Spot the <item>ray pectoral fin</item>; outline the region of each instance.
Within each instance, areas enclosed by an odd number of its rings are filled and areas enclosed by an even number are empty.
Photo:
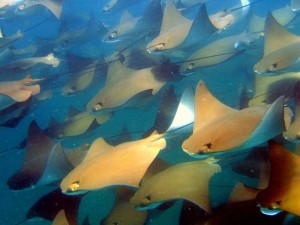
[[[170,132],[177,129],[188,125],[193,123],[194,121],[194,93],[192,87],[187,87],[184,91],[182,95],[178,106],[173,120],[170,126],[167,130],[166,132]]]
[[[199,129],[206,124],[209,123],[219,117],[228,114],[229,114],[238,111],[234,109],[227,106],[221,102],[214,96],[212,94],[207,88],[204,82],[205,81],[200,81],[197,86],[196,88],[195,101],[195,118],[194,131]]]
[[[255,145],[260,144],[280,134],[285,130],[284,117],[284,97],[282,96],[275,100],[274,102],[269,108],[260,122],[246,142],[247,143],[242,144],[243,148],[251,147]]]

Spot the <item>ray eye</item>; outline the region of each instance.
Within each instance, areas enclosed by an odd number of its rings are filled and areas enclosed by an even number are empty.
[[[273,64],[269,67],[269,71],[272,71],[276,69],[278,65],[279,64],[275,63]]]
[[[21,11],[25,9],[25,4],[23,4],[19,6],[18,9]]]
[[[145,198],[146,200],[151,201],[151,196],[149,195],[148,194]]]
[[[77,190],[79,190],[77,189],[81,186],[79,184],[81,183],[78,181],[76,181],[72,183],[69,187],[67,191],[69,192],[73,192]]]
[[[100,110],[103,106],[103,103],[101,102],[99,102],[94,106],[93,111],[95,111],[95,112]]]
[[[212,143],[208,143],[203,146],[208,147],[206,148],[211,149],[212,145]]]
[[[192,70],[194,67],[194,63],[190,63],[187,68],[188,70]]]
[[[76,90],[76,86],[75,88],[74,86],[70,88],[69,93],[70,94],[74,93]]]
[[[116,37],[118,33],[117,31],[113,31],[109,36],[109,39],[112,39]]]
[[[280,208],[281,202],[282,201],[279,201],[272,203],[270,208],[272,209],[276,209]]]

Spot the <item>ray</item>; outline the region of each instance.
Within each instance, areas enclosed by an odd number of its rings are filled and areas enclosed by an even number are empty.
[[[87,155],[83,161],[62,180],[61,185],[62,192],[69,194],[76,194],[85,191],[99,189],[114,185],[123,185],[127,186],[138,187],[140,181],[151,163],[160,151],[166,147],[166,141],[158,134],[154,133],[146,138],[140,140],[122,143],[116,146],[112,146],[108,144],[101,138],[96,139],[92,144]]]
[[[9,97],[15,101],[16,102],[23,102],[29,99],[30,96],[39,94],[40,90],[40,85],[38,84],[33,84],[38,81],[40,80],[38,79],[34,79],[30,76],[32,75],[27,75],[26,77],[21,80],[17,81],[8,81],[0,82],[0,93]]]
[[[136,210],[133,206],[129,201],[131,197],[135,192],[134,190],[130,189],[127,187],[118,187],[116,196],[117,195],[115,204],[112,210],[106,218],[102,221],[101,220],[101,225],[121,224],[124,225],[144,225],[147,219],[147,211],[142,211]]]
[[[280,8],[271,12],[273,16],[280,25],[285,26],[287,25],[295,18],[296,14],[292,12],[292,11],[288,5],[287,5],[282,8]],[[263,36],[265,20],[266,20],[266,17],[261,17],[255,14],[251,13],[250,16],[248,26],[248,32],[251,33],[257,33],[258,37]]]
[[[95,64],[88,64],[86,67],[89,69],[83,69],[80,71],[74,74],[73,74],[71,79],[67,84],[63,86],[62,91],[62,95],[65,96],[71,96],[88,88],[91,84],[93,80],[95,72],[96,66]]]
[[[64,152],[66,157],[71,164],[75,167],[79,165],[83,160],[88,152],[89,147],[90,149],[91,144],[87,143],[83,143],[81,146],[74,148],[70,149],[64,148]]]
[[[298,72],[299,68],[298,61],[299,57],[300,41],[300,37],[288,31],[276,21],[272,14],[268,14],[265,24],[265,36],[264,53],[263,58],[254,65],[253,69],[255,73],[263,75],[272,75],[279,74],[283,72]]]
[[[237,182],[233,188],[231,193],[227,204],[252,200],[256,200],[255,199],[258,193],[262,191],[263,190],[259,189],[248,187],[244,184],[240,182]]]
[[[273,210],[283,210],[296,215],[300,216],[300,203],[298,187],[299,185],[300,157],[297,155],[289,151],[282,145],[274,141],[269,141],[269,153],[271,165],[271,169],[270,180],[268,187],[257,195],[257,202],[260,202],[261,207]]]
[[[83,134],[89,130],[90,130],[94,129],[108,121],[111,117],[113,113],[106,113],[98,115],[94,115],[87,112],[78,112],[74,114],[76,115],[70,115],[70,108],[68,117],[65,120],[63,124],[55,123],[51,125],[48,127],[46,132],[52,137],[59,138],[59,139],[68,137],[77,136]]]
[[[43,57],[38,57],[26,58],[14,61],[9,63],[9,64],[2,66],[4,68],[15,68],[15,67],[25,70],[36,65],[37,64],[43,64],[51,66],[56,67],[60,64],[60,60],[59,59],[55,57],[53,53]]]
[[[280,215],[273,217],[264,215],[260,212],[258,207],[255,205],[257,204],[255,200],[250,200],[244,201],[229,204],[225,207],[216,213],[203,224],[206,225],[228,225],[232,224],[241,225],[250,225],[255,224],[259,225],[270,224],[278,225],[282,224],[284,219],[285,215]]]
[[[262,143],[280,134],[285,130],[284,117],[284,107],[283,109],[284,99],[283,97],[278,98],[272,105],[261,105],[253,107],[249,107],[241,110],[236,110],[225,105],[213,96],[206,87],[203,81],[200,81],[196,87],[195,104],[195,120],[193,134],[183,142],[182,149],[186,152],[195,157],[199,157],[205,153],[212,153],[224,151],[232,149],[242,149],[249,148]]]
[[[227,37],[218,39],[209,43],[208,45],[202,47],[196,51],[190,56],[186,60],[186,62],[181,64],[180,69],[180,73],[189,73],[200,67],[210,66],[213,65],[224,62],[230,58],[246,49],[249,44],[256,38],[256,34],[253,35],[245,32],[240,34]]]
[[[288,140],[293,142],[298,143],[300,139],[300,117],[299,119],[300,113],[300,81],[297,81],[294,87],[294,95],[293,93],[294,99],[295,108],[294,113],[294,117],[293,121],[290,126],[285,133],[284,131],[283,133],[283,137]]]
[[[287,98],[291,98],[293,96],[295,83],[299,80],[300,80],[300,73],[285,73],[279,76],[265,76],[255,75],[255,93],[251,99],[249,101],[249,106],[252,106],[257,105],[263,103],[269,104],[276,100],[279,97],[283,95]]]
[[[71,196],[65,195],[63,194],[59,188],[52,191],[46,195],[41,198],[36,202],[32,205],[27,213],[26,218],[27,219],[29,220],[33,218],[40,217],[50,221],[53,221],[57,214],[62,210],[64,210],[65,214],[69,221],[71,221],[78,220],[73,216],[76,216],[78,212],[78,208],[82,197],[82,195]]]
[[[66,159],[61,146],[60,143],[55,143],[46,135],[42,131],[38,126],[34,120],[30,125],[28,132],[28,140],[27,140],[25,156],[22,167],[8,179],[7,183],[10,189],[17,190],[31,187],[36,186],[49,184],[60,179],[68,173],[72,168],[70,164]],[[41,145],[43,147],[41,150]]]
[[[124,66],[119,61],[115,61],[109,65],[106,82],[104,87],[88,102],[87,107],[87,112],[98,112],[102,110],[112,110],[123,105],[135,96],[144,92],[149,92],[154,95],[163,87],[168,80],[171,80],[172,76],[177,70],[177,66],[173,65],[168,61],[160,65],[148,68],[137,70],[131,69]]]
[[[104,35],[103,40],[105,42],[111,42],[122,41],[125,39],[137,39],[148,34],[158,32],[161,24],[162,16],[161,2],[158,0],[151,0],[144,10],[143,14],[138,17],[133,17],[126,8],[123,12],[119,24],[112,28]]]
[[[176,8],[175,4],[172,0],[168,0],[166,4],[165,8],[163,12],[163,18],[160,33],[157,37],[148,44],[147,49],[151,51],[165,50],[174,48],[180,45],[184,40],[187,36],[192,25],[192,20],[190,20],[181,15],[177,8]]]
[[[58,19],[60,19],[61,14],[63,5],[64,4],[64,0],[24,0],[26,1],[22,1],[18,6],[16,12],[16,14],[25,14],[26,16],[26,11],[30,8],[37,5],[41,5],[49,9],[54,16]]]
[[[208,196],[209,180],[214,174],[221,171],[220,165],[211,163],[205,159],[201,161],[196,161],[177,164],[155,175],[144,182],[133,197],[132,196],[131,202],[137,209],[150,209],[156,207],[162,203],[168,201],[175,199],[184,199],[192,202],[196,204],[207,212],[211,212]]]

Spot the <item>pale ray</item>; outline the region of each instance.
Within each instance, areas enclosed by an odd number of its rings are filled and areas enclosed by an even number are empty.
[[[287,31],[283,26],[278,23],[272,14],[268,14],[265,25],[265,34],[264,55],[262,59],[254,65],[253,69],[255,73],[265,75],[272,75],[284,72],[299,72],[299,62],[300,41],[300,37]]]
[[[200,67],[211,66],[225,61],[242,51],[256,38],[256,34],[253,35],[245,32],[240,34],[223,38],[213,41],[197,50],[192,55],[187,58],[185,63],[180,66],[180,72],[184,73],[188,73]]]

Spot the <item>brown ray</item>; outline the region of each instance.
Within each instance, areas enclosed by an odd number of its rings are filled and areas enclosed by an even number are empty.
[[[39,94],[40,90],[40,84],[36,84],[30,85],[40,80],[31,78],[31,75],[27,75],[24,79],[17,81],[10,81],[0,82],[0,93],[6,95],[10,97],[17,102],[22,102],[27,100],[30,96],[34,95]]]
[[[299,191],[300,179],[299,175],[300,173],[300,156],[297,155],[289,151],[282,145],[274,141],[269,141],[269,152],[271,164],[271,171],[269,184],[267,188],[257,195],[257,200],[263,208],[276,209],[280,209],[294,214],[300,216],[300,195]]]
[[[96,139],[92,144],[88,153],[83,161],[61,181],[61,188],[64,193],[71,194],[76,194],[82,191],[94,190],[114,185],[122,185],[136,187],[138,186],[148,167],[155,158],[161,149],[166,148],[166,141],[158,134],[154,133],[146,138],[140,140],[122,143],[116,146],[112,146],[108,144],[101,138]]]
[[[195,154],[218,152],[233,149],[242,149],[251,147],[264,142],[278,135],[285,130],[283,105],[284,101],[283,97],[278,98],[272,105],[261,105],[238,110],[229,107],[225,105],[212,95],[206,87],[203,81],[200,81],[197,86],[195,97],[195,119],[193,133],[190,137],[183,142],[182,147],[184,151],[195,156]]]
[[[25,151],[25,156],[22,167],[14,174],[8,179],[7,183],[10,189],[17,189],[15,190],[31,187],[35,185],[44,185],[49,184],[60,179],[71,170],[72,167],[66,158],[63,151],[60,143],[56,143],[51,140],[40,128],[34,120],[30,125],[28,133],[28,138],[26,147]]]
[[[212,164],[205,160],[200,161],[196,161],[178,164],[171,167],[159,173],[158,173],[141,184],[141,186],[131,200],[131,202],[136,208],[145,209],[155,207],[164,202],[176,199],[184,199],[193,202],[206,211],[211,212],[208,194],[209,182],[210,178],[217,172],[221,171],[219,164]]]

